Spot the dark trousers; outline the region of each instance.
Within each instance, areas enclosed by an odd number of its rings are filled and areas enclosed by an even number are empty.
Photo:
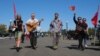
[[[30,32],[30,43],[32,47],[36,46],[37,44],[37,32]]]
[[[84,49],[83,43],[84,35],[84,31],[80,31],[78,35],[78,39],[79,43],[78,48],[83,49]]]
[[[20,42],[24,43],[24,41],[25,35],[23,34],[21,38],[22,41]]]
[[[78,41],[79,41],[78,49],[79,48],[84,48],[83,44],[83,40],[82,36],[81,36]]]

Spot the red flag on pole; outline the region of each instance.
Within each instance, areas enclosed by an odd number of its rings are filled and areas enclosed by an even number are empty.
[[[14,15],[14,19],[16,16],[16,7],[14,2],[13,1],[13,5]]]
[[[92,24],[96,27],[97,26],[98,16],[98,12],[96,12],[96,13],[92,19]]]
[[[99,8],[98,9],[96,13],[92,19],[93,20],[91,20],[93,25],[96,27],[98,22],[98,20]]]
[[[75,6],[70,6],[70,10],[75,11]]]

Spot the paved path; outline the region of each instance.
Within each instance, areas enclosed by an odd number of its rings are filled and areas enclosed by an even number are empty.
[[[77,41],[75,40],[63,40],[61,37],[59,47],[57,50],[53,50],[48,47],[52,46],[52,38],[51,37],[47,37],[41,38],[43,37],[39,38],[38,39],[38,48],[35,50],[34,50],[28,47],[30,46],[30,45],[28,40],[26,41],[22,44],[21,45],[22,49],[18,52],[16,52],[16,50],[14,48],[15,43],[14,39],[11,39],[11,40],[8,38],[4,39],[0,39],[0,56],[100,56],[100,46],[90,46],[86,49],[83,51],[77,49]]]

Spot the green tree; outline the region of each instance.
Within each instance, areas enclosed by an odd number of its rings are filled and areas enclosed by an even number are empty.
[[[7,29],[5,24],[0,24],[0,35],[2,35],[6,33],[6,29]]]
[[[89,35],[95,35],[95,29],[93,28],[88,28],[88,31]]]

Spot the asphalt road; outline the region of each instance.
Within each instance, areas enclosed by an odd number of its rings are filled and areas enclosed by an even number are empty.
[[[83,51],[82,51],[78,49],[77,50],[77,46],[78,42],[75,40],[63,40],[61,37],[60,41],[59,46],[57,50],[54,50],[50,48],[52,45],[52,37],[44,37],[42,38],[41,36],[39,39],[38,37],[38,42],[37,47],[39,47],[35,50],[29,47],[30,45],[29,40],[25,40],[25,42],[20,44],[22,45],[21,46],[22,48],[18,53],[14,47],[15,43],[14,38],[11,39],[7,38],[0,38],[0,56],[100,56],[100,46],[91,46],[89,42],[88,45],[88,47]]]

